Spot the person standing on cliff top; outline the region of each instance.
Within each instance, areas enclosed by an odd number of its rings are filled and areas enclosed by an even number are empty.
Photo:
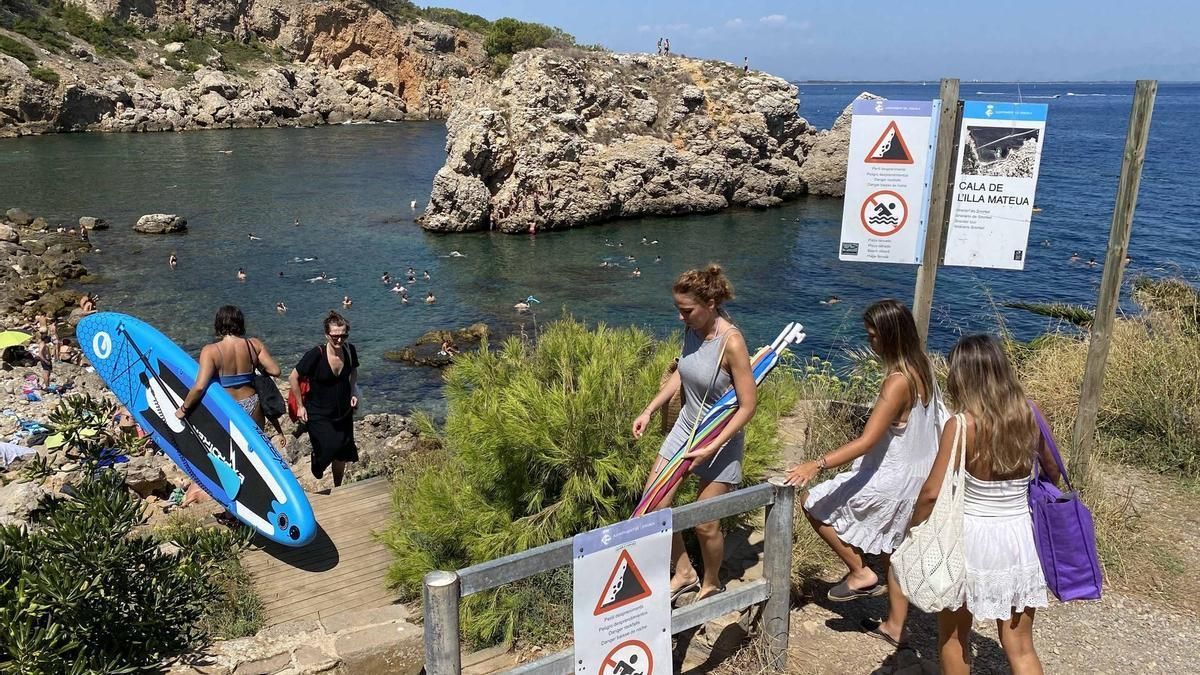
[[[663,45],[663,38],[659,37],[657,41],[657,47],[656,51],[657,55],[662,55]]]
[[[743,70],[744,74],[748,74],[749,70],[748,59],[748,57],[744,57],[743,64]]]
[[[670,43],[669,38],[664,38],[663,51],[663,56],[670,56]]]

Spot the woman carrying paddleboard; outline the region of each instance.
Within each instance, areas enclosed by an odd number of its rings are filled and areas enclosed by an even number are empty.
[[[214,330],[218,341],[201,348],[198,377],[175,415],[181,419],[198,405],[211,381],[217,377],[221,385],[262,429],[265,422],[254,385],[256,367],[272,377],[278,377],[282,370],[261,340],[245,337],[245,322],[243,312],[235,306],[227,305],[219,308],[214,321]]]
[[[300,377],[307,378],[310,387],[297,409],[297,417],[306,424],[313,447],[311,467],[314,477],[320,479],[328,467],[332,466],[334,486],[341,486],[346,463],[359,460],[353,433],[353,414],[358,405],[357,373],[358,361],[356,350],[348,341],[350,323],[337,312],[331,311],[324,320],[325,343],[306,352],[290,375],[289,380],[293,392],[300,392]]]
[[[734,297],[731,284],[719,266],[712,263],[705,268],[683,272],[671,288],[680,319],[685,325],[683,350],[676,370],[634,422],[632,430],[635,439],[642,436],[653,413],[667,403],[682,385],[684,404],[672,429],[660,450],[660,454],[647,482],[647,488],[676,450],[689,441],[703,412],[733,384],[740,405],[727,425],[711,442],[686,454],[693,462],[690,471],[700,479],[698,500],[709,499],[728,493],[742,483],[743,429],[755,413],[757,391],[745,340],[721,305]],[[703,562],[703,579],[697,574],[678,533],[674,535],[672,545],[674,572],[671,583],[672,600],[685,592],[698,590],[698,600],[724,590],[718,574],[724,554],[724,539],[718,521],[698,525],[695,530],[700,542]],[[670,507],[679,485],[667,493],[657,508]]]

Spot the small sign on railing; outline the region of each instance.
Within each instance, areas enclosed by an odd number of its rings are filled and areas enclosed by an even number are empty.
[[[573,540],[575,671],[578,675],[649,675],[671,672],[671,622],[669,565],[672,533],[672,511],[665,509],[575,536]]]

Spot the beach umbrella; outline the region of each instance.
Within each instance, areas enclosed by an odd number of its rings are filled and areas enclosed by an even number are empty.
[[[686,475],[693,461],[683,456],[692,450],[701,446],[718,436],[738,409],[738,404],[735,389],[731,386],[700,415],[692,434],[673,455],[654,478],[633,513],[633,517],[642,516],[655,508],[663,499]],[[801,324],[793,322],[788,324],[773,343],[760,349],[752,359],[752,370],[756,386],[761,383],[777,364],[783,350],[789,345],[800,342],[806,337]]]
[[[26,344],[32,337],[32,336],[23,332],[10,330],[0,333],[0,351],[9,347]]]

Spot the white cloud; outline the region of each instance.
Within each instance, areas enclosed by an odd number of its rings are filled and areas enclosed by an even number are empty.
[[[637,26],[636,31],[643,33],[649,32],[652,30],[651,26],[644,24]]]
[[[781,26],[787,23],[787,16],[780,14],[771,14],[760,18],[759,22],[766,25],[775,26]]]
[[[735,18],[725,22],[724,26],[727,28],[734,29],[741,28],[746,25],[742,18]]]

